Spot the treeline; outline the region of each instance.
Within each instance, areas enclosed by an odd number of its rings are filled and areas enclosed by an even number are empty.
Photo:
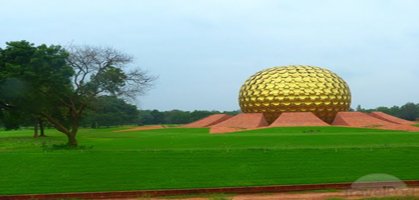
[[[140,110],[134,105],[128,103],[124,100],[117,98],[114,96],[101,96],[95,101],[94,105],[91,109],[87,110],[80,123],[82,127],[95,128],[129,125],[141,125],[164,124],[184,124],[198,120],[213,114],[226,113],[224,114],[235,115],[241,111],[226,111],[222,112],[218,111],[209,111],[201,110],[189,111],[173,110],[169,111],[149,110]],[[394,116],[409,120],[417,120],[419,117],[419,104],[411,103],[407,103],[401,106],[384,107],[383,106],[372,109],[365,109],[358,105],[354,110],[364,112],[380,111]],[[15,115],[4,116],[5,112],[0,112],[0,127],[3,127],[7,129],[16,129],[22,126],[33,126],[33,124],[30,117]],[[52,127],[48,122],[44,122],[46,127]]]
[[[84,127],[96,128],[105,127],[127,125],[134,125],[138,124],[139,120],[140,112],[137,108],[137,106],[128,103],[124,100],[113,96],[101,96],[96,100],[94,105],[91,109],[87,110],[84,116],[81,121],[81,126]]]
[[[87,111],[81,122],[82,127],[96,128],[127,125],[141,125],[164,124],[184,124],[198,120],[213,114],[226,113],[224,114],[234,115],[239,113],[241,111],[226,111],[222,112],[218,111],[209,111],[201,110],[189,111],[173,110],[169,111],[149,110],[140,110],[135,106],[113,96],[101,96],[96,102],[94,107]]]
[[[213,114],[218,114],[222,113],[232,115],[236,115],[241,111],[226,111],[222,112],[218,111],[207,111],[201,110],[189,111],[173,110],[169,111],[147,110],[141,110],[140,113],[139,125],[162,124],[183,124],[195,121],[203,118]]]
[[[218,111],[209,111],[201,110],[189,111],[173,110],[169,111],[149,110],[138,110],[136,106],[127,103],[123,100],[111,96],[107,96],[99,99],[94,109],[87,112],[82,122],[82,126],[94,128],[125,125],[141,125],[164,124],[186,124],[201,119],[210,115],[222,113],[232,115],[240,114],[240,111],[226,111],[222,112]],[[401,106],[386,107],[382,106],[371,109],[364,109],[359,105],[353,110],[364,112],[380,111],[404,119],[413,121],[419,118],[419,104],[411,103],[407,103]]]
[[[356,111],[364,112],[368,112],[379,111],[395,116],[400,118],[413,121],[419,119],[419,103],[413,103],[409,102],[399,107],[400,106],[385,107],[383,106],[372,109],[365,109],[363,108],[359,105],[357,106]]]
[[[184,124],[198,120],[213,114],[223,113],[231,115],[239,114],[239,111],[228,111],[224,112],[216,111],[207,111],[201,110],[189,111],[173,110],[169,111],[147,110],[138,110],[137,106],[126,102],[125,100],[112,96],[108,96],[104,95],[97,98],[89,109],[86,110],[80,122],[80,127],[91,128],[109,127],[127,125],[140,125],[163,124]],[[0,112],[0,126],[8,130],[18,129],[22,127],[33,127],[33,120],[31,116],[20,113],[12,112]],[[44,120],[42,125],[48,128],[52,128],[51,124]]]
[[[100,127],[126,125],[141,125],[164,124],[186,124],[201,119],[210,115],[222,113],[232,115],[240,114],[240,110],[232,111],[226,111],[222,112],[218,111],[209,111],[201,110],[189,111],[173,110],[169,111],[149,110],[138,110],[136,106],[125,103],[125,101],[111,97],[102,98],[97,104],[95,109],[87,113],[83,121],[83,127],[93,127],[91,128]],[[358,105],[355,111],[367,112],[380,111],[394,116],[413,121],[419,118],[419,104],[411,103],[407,103],[401,106],[386,107],[382,106],[371,109],[365,109]]]

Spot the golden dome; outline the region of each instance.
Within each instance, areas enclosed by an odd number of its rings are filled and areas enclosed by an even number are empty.
[[[326,122],[331,123],[336,115],[337,112],[350,110],[351,96],[349,88],[346,82],[337,75],[329,70],[319,67],[300,65],[291,65],[289,66],[272,67],[258,72],[245,81],[240,90],[239,98],[239,102],[242,112],[247,113],[264,113],[266,120],[270,123],[274,121],[282,112],[312,112],[317,116]]]

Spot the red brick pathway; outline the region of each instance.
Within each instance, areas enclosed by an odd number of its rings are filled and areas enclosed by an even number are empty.
[[[373,112],[368,115],[370,115],[376,118],[386,121],[398,124],[404,124],[411,125],[416,124],[415,122],[402,119],[382,112]]]
[[[358,112],[339,112],[336,117],[332,125],[336,125],[354,127],[375,128],[379,129],[392,130],[417,131],[419,131],[419,127],[415,127],[410,125],[402,124],[398,124],[383,120],[372,116],[366,113]]]
[[[182,127],[195,128],[199,128],[208,127],[212,125],[217,124],[228,119],[232,117],[232,116],[225,114],[214,114],[209,116],[194,122],[185,125]]]
[[[212,126],[211,125],[210,133],[217,133],[230,132],[244,130],[249,129],[253,129],[261,127],[268,126],[268,124],[265,119],[262,113],[241,113],[229,119],[219,123]]]
[[[311,112],[285,112],[280,115],[270,126],[270,127],[293,126],[328,126],[330,125],[323,121]]]

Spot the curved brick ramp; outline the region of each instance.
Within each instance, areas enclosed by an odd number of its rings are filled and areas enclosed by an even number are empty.
[[[225,114],[214,114],[209,116],[191,123],[187,124],[181,127],[194,128],[199,128],[208,127],[215,124],[219,123],[228,119],[232,117],[232,116]]]
[[[379,119],[371,116],[365,113],[359,112],[338,112],[332,124],[333,125],[349,126],[360,127],[375,127],[394,124],[390,122]]]
[[[231,132],[249,129],[254,129],[256,128],[268,126],[268,124],[265,119],[262,113],[241,113],[235,116],[234,116],[229,119],[214,125],[210,127],[210,133],[220,133]]]
[[[292,126],[328,126],[330,125],[323,121],[311,112],[285,112],[280,115],[270,126],[271,127]]]
[[[415,131],[419,131],[419,127],[416,127],[408,125],[402,124],[398,124],[383,120],[373,117],[368,114],[360,112],[339,112],[336,116],[334,121],[333,121],[332,125],[347,126],[354,127],[373,128],[389,130],[394,130]]]
[[[376,118],[386,121],[398,124],[404,124],[411,125],[416,124],[415,122],[402,119],[382,112],[373,112],[368,115],[370,115]]]

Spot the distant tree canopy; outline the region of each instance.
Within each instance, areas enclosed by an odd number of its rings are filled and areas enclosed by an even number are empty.
[[[126,103],[123,99],[120,99],[114,96],[101,96],[96,99],[92,107],[87,110],[81,122],[82,126],[96,128],[105,126],[109,127],[110,126],[131,125],[139,123],[140,112],[135,105],[130,104]]]
[[[399,107],[400,106],[385,107],[383,106],[372,109],[364,109],[359,105],[357,106],[356,111],[367,112],[371,112],[378,111],[386,113],[400,118],[413,121],[419,119],[419,103],[413,103],[409,102]]]

